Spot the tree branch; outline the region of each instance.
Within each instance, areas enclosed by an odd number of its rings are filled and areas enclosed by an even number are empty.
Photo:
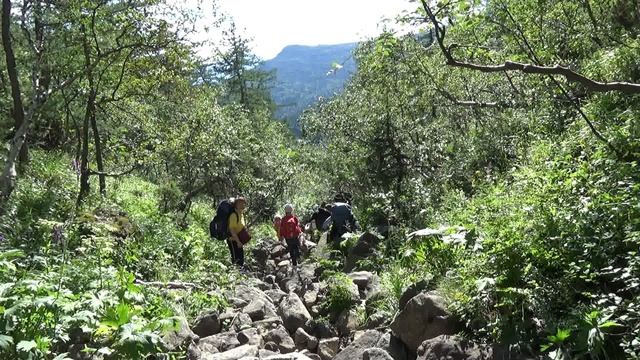
[[[457,46],[454,44],[445,47],[444,40],[446,32],[444,27],[437,19],[425,0],[421,0],[423,7],[427,14],[428,20],[434,25],[436,39],[441,50],[449,66],[459,67],[487,73],[507,71],[519,71],[529,74],[554,75],[562,75],[567,81],[579,83],[584,86],[588,90],[594,92],[603,92],[618,91],[627,94],[636,94],[640,93],[640,84],[636,83],[622,82],[599,82],[575,72],[568,67],[559,65],[549,66],[536,65],[509,61],[505,61],[503,64],[495,65],[489,65],[470,63],[456,60],[451,53],[451,49]]]
[[[114,173],[104,172],[95,171],[89,167],[88,171],[90,175],[99,175],[109,177],[120,177],[129,174],[141,166],[137,164],[136,164],[129,169],[123,172],[118,173]]]

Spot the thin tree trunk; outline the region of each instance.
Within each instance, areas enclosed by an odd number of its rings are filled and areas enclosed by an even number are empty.
[[[88,194],[90,190],[89,175],[90,177],[88,160],[89,148],[88,150],[89,142],[89,132],[90,120],[95,110],[95,101],[96,95],[94,90],[92,89],[87,100],[86,109],[82,129],[82,141],[80,173],[80,191],[78,197],[77,203],[80,204]]]
[[[99,174],[99,184],[100,192],[103,196],[106,195],[106,177],[104,171],[101,142],[96,121],[95,106],[94,104],[94,110],[91,116],[91,124],[94,137],[94,141],[96,160],[97,167]],[[95,96],[94,99],[95,102]]]
[[[77,204],[80,204],[88,194],[90,190],[89,177],[90,177],[88,160],[89,146],[89,128],[92,117],[95,116],[96,90],[94,84],[91,63],[90,50],[84,25],[81,25],[81,30],[83,38],[83,46],[85,65],[85,71],[89,85],[89,95],[87,99],[85,115],[83,120],[82,139],[82,144],[80,173],[80,190],[78,195]]]
[[[16,63],[11,41],[10,28],[11,0],[2,0],[1,31],[2,42],[7,66],[7,71],[9,78],[13,103],[12,115],[16,126],[16,132],[11,143],[9,154],[6,160],[4,169],[0,178],[0,192],[1,196],[0,205],[8,198],[14,189],[16,176],[16,163],[21,155],[28,155],[27,149],[26,144],[26,140],[29,124],[25,119],[24,109],[21,97],[20,85],[18,77]]]

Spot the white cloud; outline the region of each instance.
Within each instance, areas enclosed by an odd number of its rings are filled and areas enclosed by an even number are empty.
[[[407,0],[278,0],[217,0],[221,10],[234,18],[237,26],[247,36],[253,37],[253,47],[257,55],[265,59],[273,58],[284,46],[294,44],[305,45],[334,44],[358,41],[377,35],[381,30],[379,24],[383,18],[393,18],[404,10],[416,8]],[[200,5],[204,16],[200,21],[200,29],[205,24],[212,22],[211,3],[205,1]],[[214,40],[219,35],[212,30],[207,33],[201,31],[198,38]],[[195,6],[197,0],[188,0],[189,6]]]

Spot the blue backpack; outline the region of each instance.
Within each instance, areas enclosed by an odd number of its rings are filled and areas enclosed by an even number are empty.
[[[211,237],[220,240],[226,240],[229,236],[228,225],[229,221],[229,217],[235,212],[235,208],[233,204],[229,199],[224,199],[226,200],[221,201],[216,210],[216,214],[212,220],[209,225],[209,229]]]

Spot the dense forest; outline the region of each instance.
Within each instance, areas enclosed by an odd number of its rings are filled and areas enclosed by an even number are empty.
[[[247,36],[221,13],[212,28],[223,38],[209,59],[198,56],[190,35],[198,15],[165,0],[1,1],[0,132],[3,142],[0,181],[0,359],[231,359],[228,339],[214,344],[204,335],[233,337],[240,349],[258,351],[255,344],[285,354],[290,334],[311,353],[276,358],[430,359],[431,338],[456,334],[457,343],[504,350],[509,356],[455,357],[462,359],[497,358],[610,359],[640,358],[640,2],[633,0],[464,0],[415,2],[415,11],[398,16],[396,21],[412,32],[387,32],[359,44],[352,54],[358,68],[341,94],[322,100],[300,117],[301,138],[296,138],[286,124],[275,120],[269,85],[273,74],[263,71]],[[293,281],[277,268],[276,235],[270,220],[290,202],[301,219],[308,219],[315,207],[340,192],[349,193],[361,229],[345,234],[337,249],[311,252],[303,257],[316,279],[285,295]],[[226,243],[209,237],[209,224],[221,199],[239,195],[248,199],[247,222],[254,239],[247,246],[248,272],[237,270],[230,261]],[[417,338],[406,337],[400,322],[433,293],[446,304],[446,312],[458,321],[454,331]],[[373,331],[390,328],[403,353],[345,355]],[[274,346],[267,347],[277,328],[262,334],[259,319],[277,301],[286,332]],[[375,293],[353,298],[349,288],[365,273],[378,279]],[[327,331],[303,322],[293,327],[288,310],[303,301],[302,311]],[[171,340],[190,326],[202,339]],[[240,289],[254,282],[265,289],[248,288],[252,295],[239,300]],[[203,323],[215,317],[216,330],[202,333]],[[366,244],[367,255],[355,261],[349,256]],[[258,297],[263,308],[248,310]],[[284,292],[275,301],[278,280]]]

